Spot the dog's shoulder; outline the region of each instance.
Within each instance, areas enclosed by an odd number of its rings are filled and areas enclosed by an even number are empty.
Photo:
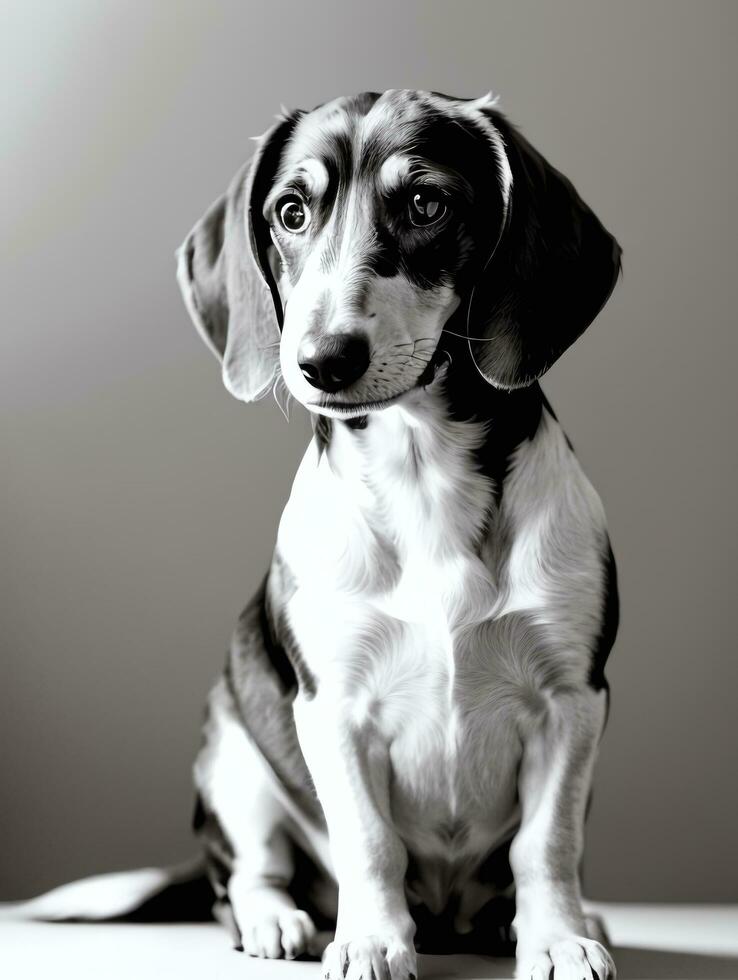
[[[595,687],[604,686],[604,666],[615,639],[618,622],[618,599],[616,570],[602,502],[578,460],[571,443],[547,400],[542,394],[540,417],[534,430],[518,444],[509,457],[501,489],[500,505],[494,529],[485,542],[487,562],[494,566],[500,587],[497,617],[518,615],[535,629],[539,646],[553,657],[572,659],[580,676],[586,676]]]

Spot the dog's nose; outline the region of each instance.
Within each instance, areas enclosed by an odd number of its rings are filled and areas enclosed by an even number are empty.
[[[346,334],[333,334],[303,343],[298,353],[298,364],[306,380],[313,386],[323,391],[332,393],[346,388],[360,378],[365,372],[369,364],[369,346],[364,337]]]

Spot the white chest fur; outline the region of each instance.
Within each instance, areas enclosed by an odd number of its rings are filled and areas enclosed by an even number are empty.
[[[441,396],[427,390],[373,417],[366,431],[335,425],[329,449],[321,455],[313,443],[300,469],[280,527],[279,548],[295,576],[298,588],[287,606],[290,622],[306,663],[319,684],[329,685],[355,724],[368,725],[388,744],[395,778],[394,818],[416,836],[418,848],[427,851],[444,847],[436,831],[458,820],[460,756],[465,750],[456,686],[457,636],[489,618],[498,594],[492,575],[479,556],[492,500],[492,482],[476,469],[473,453],[485,437],[483,424],[450,422]]]
[[[302,463],[280,526],[279,547],[297,580],[299,596],[290,605],[292,623],[300,605],[299,643],[309,648],[312,629],[324,634],[327,625],[316,610],[327,603],[333,611],[332,619],[358,616],[376,617],[430,631],[440,639],[465,622],[487,617],[495,599],[495,588],[479,553],[492,496],[492,482],[474,466],[473,453],[485,437],[483,424],[459,423],[447,419],[441,396],[428,390],[410,395],[399,405],[373,416],[366,431],[335,425],[329,448],[321,455],[314,441]],[[336,638],[341,649],[332,650],[332,644],[302,651],[319,677],[334,659],[349,656],[350,633]]]

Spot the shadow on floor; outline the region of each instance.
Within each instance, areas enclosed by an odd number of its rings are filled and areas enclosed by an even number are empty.
[[[618,980],[724,980],[738,980],[738,957],[692,953],[685,953],[656,949],[625,947],[616,947],[612,950],[618,971]],[[421,956],[419,975],[425,980],[508,980],[514,975],[514,961],[510,959],[481,958],[477,956],[454,956],[452,965],[448,957],[440,956]]]
[[[668,951],[655,949],[644,949],[629,947],[615,947],[613,953],[618,972],[618,980],[721,980],[727,978],[738,980],[738,958],[732,956]]]

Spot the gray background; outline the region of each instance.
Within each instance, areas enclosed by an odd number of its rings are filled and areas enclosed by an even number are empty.
[[[47,2],[3,4],[2,44],[3,234],[0,351],[1,452],[0,898],[21,897],[86,872],[180,859],[189,854],[190,774],[205,691],[219,669],[235,616],[266,568],[281,509],[309,430],[299,411],[288,426],[271,400],[249,408],[228,397],[181,304],[174,278],[173,249],[250,152],[249,137],[266,129],[281,103],[303,107],[366,88],[421,87],[471,97],[493,88],[533,142],[569,177],[624,246],[625,276],[597,323],[551,372],[544,385],[606,505],[622,583],[623,625],[609,673],[614,695],[588,832],[587,891],[604,899],[738,900],[736,748],[735,547],[735,340],[738,4],[716,2],[384,3]]]

